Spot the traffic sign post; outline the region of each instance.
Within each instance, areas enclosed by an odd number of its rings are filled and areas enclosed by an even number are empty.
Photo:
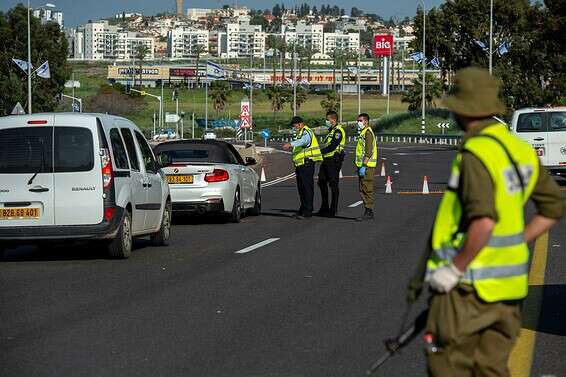
[[[248,141],[247,140],[247,130],[251,128],[251,124],[250,103],[248,97],[244,97],[241,102],[240,123],[240,128],[245,130],[244,131],[244,140]]]
[[[271,134],[270,130],[268,129],[263,129],[262,131],[261,129],[260,135],[263,139],[264,137],[264,144],[266,148],[267,146],[267,140],[270,138]]]
[[[443,134],[444,136],[446,130],[450,128],[450,123],[446,122],[441,122],[437,124],[437,127],[441,129],[442,136]]]

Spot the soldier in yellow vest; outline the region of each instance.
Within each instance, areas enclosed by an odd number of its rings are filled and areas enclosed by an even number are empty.
[[[454,113],[456,122],[465,132],[462,148],[453,161],[447,189],[440,204],[432,231],[430,247],[422,272],[432,291],[425,341],[429,375],[438,377],[481,376],[509,376],[508,358],[521,327],[520,302],[527,296],[529,261],[528,243],[547,231],[565,214],[565,200],[558,186],[541,165],[533,148],[510,132],[506,126],[491,117],[506,111],[498,96],[499,82],[486,71],[478,68],[468,68],[458,72],[455,77],[453,94],[444,99],[445,106]],[[524,206],[530,197],[537,207],[537,214],[525,227]],[[410,285],[409,297],[419,290],[418,285]]]
[[[369,123],[369,114],[363,113],[357,117],[357,126],[359,133],[356,146],[354,163],[357,169],[359,180],[359,190],[364,206],[364,212],[362,216],[356,219],[358,221],[375,219],[373,210],[374,204],[374,179],[377,162],[377,154],[376,139],[372,129]]]
[[[300,219],[308,218],[312,217],[314,196],[314,179],[315,163],[323,160],[320,148],[316,137],[311,129],[307,127],[301,117],[296,116],[291,119],[291,126],[295,129],[296,133],[295,139],[290,143],[283,144],[283,150],[288,150],[292,148],[292,159],[295,166],[295,170],[300,201],[300,207],[295,218]]]
[[[321,206],[318,215],[328,217],[334,217],[338,209],[339,185],[339,176],[344,158],[344,148],[346,140],[346,136],[345,131],[342,125],[338,123],[338,114],[334,111],[328,111],[326,115],[326,125],[329,129],[321,148],[321,152],[323,156],[323,161],[319,170],[318,183],[321,193]],[[328,191],[329,186],[332,195],[330,205]]]

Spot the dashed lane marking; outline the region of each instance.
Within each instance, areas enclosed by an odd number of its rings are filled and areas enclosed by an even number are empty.
[[[527,377],[531,376],[531,371],[533,360],[534,351],[536,339],[536,331],[522,328],[520,332],[518,339],[511,353],[509,360],[509,366],[512,377]],[[544,285],[545,273],[547,261],[548,243],[548,233],[545,233],[536,240],[529,275],[529,285],[535,285],[540,286]],[[536,308],[540,311],[540,303],[537,303]]]
[[[354,208],[362,204],[364,202],[362,201],[358,201],[348,206],[350,208]]]
[[[245,248],[235,252],[237,254],[243,254],[248,253],[259,248],[267,245],[274,242],[278,241],[280,238],[270,238],[265,240]]]

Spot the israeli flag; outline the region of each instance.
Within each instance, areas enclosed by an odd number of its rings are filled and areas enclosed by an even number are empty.
[[[249,84],[247,83],[243,85],[243,89],[250,89],[252,86]]]
[[[12,61],[20,68],[25,72],[27,73],[28,71],[28,62],[18,59],[12,58]],[[33,68],[32,66],[30,69]]]
[[[485,52],[489,51],[488,50],[488,48],[486,44],[480,40],[476,39],[473,39],[474,43],[478,46]]]
[[[507,41],[504,41],[497,49],[496,51],[498,55],[498,56],[502,57],[501,56],[509,52],[509,46]]]
[[[438,56],[435,56],[430,62],[430,64],[434,67],[438,69],[440,68],[440,62]]]
[[[293,85],[294,84],[294,80],[291,78],[286,78],[286,80],[289,84]]]
[[[35,72],[37,75],[37,76],[45,79],[49,79],[50,77],[50,71],[48,61],[46,61],[39,67],[38,68]]]
[[[209,61],[206,62],[206,67],[207,77],[211,79],[222,79],[225,77],[224,68],[219,65],[216,64]]]
[[[417,51],[409,55],[411,59],[412,59],[418,63],[420,63],[422,62],[424,58],[424,54],[421,52]]]

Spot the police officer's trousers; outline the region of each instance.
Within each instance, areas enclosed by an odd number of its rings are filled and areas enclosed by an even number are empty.
[[[299,214],[305,216],[312,216],[313,209],[314,193],[314,177],[315,165],[313,161],[308,161],[304,163],[306,164],[296,167],[296,174],[297,186],[300,199],[300,203]]]
[[[339,187],[339,175],[342,163],[342,161],[338,155],[327,158],[325,158],[320,167],[318,179],[318,183],[321,193],[321,204],[320,211],[324,213],[328,211],[333,214],[336,214],[338,209]],[[332,199],[329,207],[329,186],[331,191]]]

